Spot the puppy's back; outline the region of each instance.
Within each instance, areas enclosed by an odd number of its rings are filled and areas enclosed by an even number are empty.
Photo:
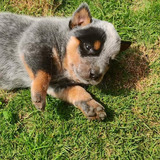
[[[8,38],[10,39],[10,43],[11,41],[12,40],[17,39],[21,34],[23,32],[33,23],[36,19],[32,17],[21,15],[23,16],[11,13],[0,13],[0,39],[7,42]]]
[[[20,60],[17,49],[17,46],[23,33],[35,20],[34,18],[26,16],[22,16],[10,13],[0,13],[0,88],[5,89],[11,89],[19,87],[26,87],[29,85],[27,81],[28,80],[28,76],[25,72]]]

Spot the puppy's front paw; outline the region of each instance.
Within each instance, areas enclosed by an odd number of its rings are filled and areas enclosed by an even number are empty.
[[[77,102],[76,105],[83,113],[89,120],[104,120],[106,117],[107,116],[104,110],[104,107],[100,104],[94,100],[93,99],[89,101],[85,101]]]
[[[36,108],[41,111],[44,111],[46,103],[45,96],[40,95],[42,94],[36,93],[34,94],[32,94],[32,101]]]

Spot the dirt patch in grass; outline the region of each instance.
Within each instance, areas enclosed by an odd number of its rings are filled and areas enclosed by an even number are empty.
[[[124,59],[122,61],[123,65],[124,63],[124,68],[127,74],[130,75],[127,79],[126,83],[123,84],[123,87],[126,88],[130,89],[131,88],[137,88],[137,83],[138,81],[143,79],[148,75],[150,71],[149,66],[148,68],[149,63],[147,55],[143,52],[140,51],[142,50],[138,50],[140,49],[136,47],[132,49],[126,54],[126,55]]]
[[[47,0],[10,0],[9,3],[9,5],[11,5],[17,13],[22,13],[30,15],[39,16],[55,15],[54,14],[55,10],[61,5],[61,1]]]
[[[148,47],[142,46],[141,45],[140,49],[146,56],[148,60],[149,63],[149,67],[150,66],[156,62],[157,62],[160,57],[160,39],[158,40],[157,40],[155,44],[152,48],[148,49],[146,48]],[[148,87],[152,85],[155,81],[158,81],[159,76],[155,73],[153,73],[153,69],[150,69],[150,74],[146,77],[140,79],[140,81],[139,79],[135,85],[136,89],[139,90],[143,90]]]
[[[122,58],[118,59],[118,61],[116,61],[116,60],[112,62],[109,72],[107,73],[105,79],[107,87],[108,86],[113,87],[119,89],[123,89],[123,88],[127,89],[136,88],[136,84],[139,80],[143,79],[148,75],[150,71],[149,67],[149,63],[148,59],[143,52],[141,52],[138,46],[132,46],[129,50],[124,53],[122,53]]]
[[[138,46],[134,43],[131,48],[127,51],[125,53],[121,53],[120,58],[119,58],[112,63],[110,69],[106,75],[103,81],[104,82],[106,87],[112,87],[118,89],[129,89],[129,90],[133,88],[140,91],[144,90],[145,88],[151,86],[153,81],[154,81],[158,78],[157,74],[152,73],[152,70],[150,66],[156,61],[157,61],[160,56],[160,40],[158,40],[152,48],[148,48],[144,46]]]

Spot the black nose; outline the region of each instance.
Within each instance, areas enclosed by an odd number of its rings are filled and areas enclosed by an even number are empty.
[[[98,80],[101,76],[100,72],[99,74],[99,69],[91,69],[90,72],[90,78],[93,80]]]

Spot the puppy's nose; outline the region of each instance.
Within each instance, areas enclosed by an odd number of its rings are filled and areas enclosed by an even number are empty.
[[[91,69],[90,72],[90,78],[93,80],[98,80],[101,76],[103,74],[98,73],[100,72],[99,69],[100,68],[95,68],[97,69]]]

